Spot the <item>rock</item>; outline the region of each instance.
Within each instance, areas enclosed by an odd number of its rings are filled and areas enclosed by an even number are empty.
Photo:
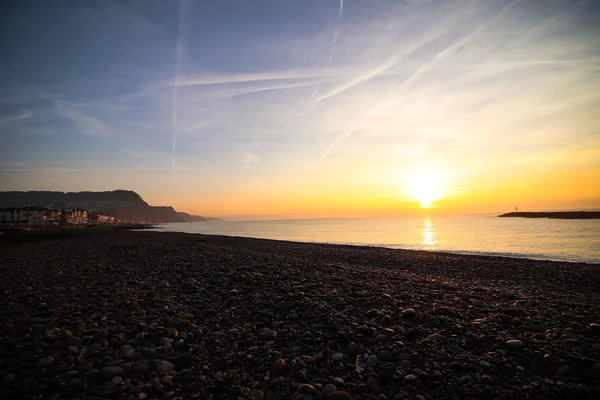
[[[464,369],[464,365],[461,363],[457,362],[453,362],[449,365],[452,370],[459,372],[463,370]]]
[[[383,349],[380,353],[380,356],[383,362],[390,362],[394,360],[394,359],[391,354],[384,350]]]
[[[313,386],[309,384],[301,384],[298,389],[299,392],[313,397],[315,396],[317,392],[314,386]]]
[[[441,341],[445,338],[443,336],[437,333],[430,335],[427,338],[428,340],[433,341]]]
[[[491,368],[491,364],[489,364],[489,363],[485,361],[481,361],[480,364],[481,367],[484,368],[488,369]]]
[[[406,308],[408,309],[403,310],[401,314],[403,318],[412,318],[416,317],[416,313],[414,309],[410,308]]]
[[[325,399],[329,398],[329,397],[333,392],[337,391],[337,387],[335,385],[331,384],[327,384],[324,388],[323,390],[323,394]]]
[[[41,368],[47,368],[53,363],[54,359],[52,356],[48,356],[43,358],[38,362],[38,367]]]
[[[411,362],[408,360],[404,360],[398,365],[402,368],[407,369],[411,367]]]
[[[300,382],[308,382],[308,380],[304,371],[298,371],[296,374],[296,379]]]
[[[93,340],[96,341],[100,341],[108,337],[109,333],[108,331],[104,330],[98,330],[98,331],[94,333]]]
[[[523,344],[522,341],[518,340],[508,340],[506,343],[506,347],[510,348],[511,349],[518,350],[523,348]]]
[[[479,397],[483,396],[484,394],[483,390],[478,386],[477,385],[473,385],[472,388],[474,394]]]
[[[493,384],[493,380],[490,376],[486,375],[483,375],[481,378],[481,382],[485,384],[489,385]]]
[[[15,382],[15,378],[14,374],[10,373],[11,374],[7,374],[2,381],[2,386],[10,386],[14,384]]]
[[[157,366],[157,371],[160,372],[169,372],[174,370],[175,368],[174,364],[170,363],[172,362],[164,361],[160,361]]]
[[[332,361],[335,362],[340,362],[342,361],[344,357],[342,353],[334,353],[332,357]]]
[[[560,367],[559,367],[554,374],[554,377],[559,378],[570,378],[572,374],[572,368],[569,366],[565,365]]]
[[[348,392],[344,391],[336,391],[332,393],[326,398],[329,400],[352,400],[352,397]]]
[[[262,400],[264,399],[264,395],[262,391],[257,389],[254,389],[250,391],[249,395],[252,397],[256,400]]]
[[[366,382],[366,385],[370,393],[377,394],[379,393],[379,385],[376,379],[372,376],[371,377],[370,376]]]
[[[372,366],[376,365],[378,360],[376,355],[370,355],[367,359],[366,363],[367,365],[368,366]]]
[[[122,374],[123,370],[121,367],[115,366],[109,366],[107,367],[103,367],[98,373],[99,378],[105,380],[110,380],[116,376]]]
[[[411,374],[404,376],[404,381],[408,384],[409,384],[413,385],[417,383],[418,380],[416,376]]]
[[[277,376],[282,375],[286,367],[286,361],[282,359],[277,359],[272,365],[271,369],[271,373],[273,376]]]
[[[361,383],[356,387],[356,391],[360,394],[364,394],[368,393],[368,389],[366,385],[367,384]]]

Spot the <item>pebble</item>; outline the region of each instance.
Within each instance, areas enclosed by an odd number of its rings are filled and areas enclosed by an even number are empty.
[[[374,394],[380,393],[379,392],[379,384],[376,379],[372,376],[371,377],[370,376],[366,382],[366,385],[369,391],[370,392]]]
[[[123,370],[121,367],[115,366],[106,366],[108,367],[103,367],[99,372],[99,377],[102,379],[106,380],[110,380],[116,376],[122,374]]]
[[[403,310],[401,314],[403,318],[412,318],[416,317],[416,313],[414,309],[412,308],[408,308],[404,310]]]
[[[43,368],[48,368],[54,361],[54,357],[50,356],[49,356],[42,358],[38,363],[38,367]]]
[[[400,368],[402,368],[407,369],[411,367],[411,362],[408,360],[404,360],[399,363]]]
[[[337,362],[341,362],[344,358],[343,354],[341,353],[334,353],[332,357],[332,361]]]
[[[328,398],[333,392],[337,391],[337,387],[335,385],[331,384],[327,384],[324,388],[323,390],[323,394],[325,398]]]
[[[523,344],[522,341],[518,340],[509,340],[506,342],[506,346],[511,349],[518,350],[523,348]]]
[[[278,359],[273,363],[271,368],[271,372],[273,376],[277,376],[282,375],[286,367],[286,361],[282,359]]]
[[[567,365],[564,365],[560,367],[555,371],[554,376],[560,378],[567,378],[571,377],[572,373],[572,369],[571,367]]]
[[[348,392],[344,391],[336,391],[332,393],[331,393],[327,399],[330,400],[352,400],[352,396]]]
[[[418,380],[416,376],[411,374],[404,376],[404,381],[409,384],[413,385],[417,383]]]
[[[481,361],[480,364],[481,367],[484,368],[488,369],[491,368],[491,364],[485,361]]]
[[[313,386],[309,384],[301,384],[298,389],[301,393],[312,396],[315,396],[317,392],[314,386]]]
[[[164,361],[160,361],[157,366],[157,371],[160,372],[169,372],[174,370],[175,368],[174,364],[170,363],[172,362]]]
[[[368,367],[369,366],[374,366],[376,365],[378,360],[376,355],[370,355],[367,359],[366,363]]]
[[[256,400],[262,400],[264,399],[264,395],[262,391],[257,389],[254,389],[250,391],[249,395],[252,397]]]

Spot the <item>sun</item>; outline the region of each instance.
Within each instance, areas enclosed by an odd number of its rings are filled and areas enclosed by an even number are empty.
[[[441,197],[443,191],[442,186],[441,174],[431,167],[425,166],[420,166],[414,170],[408,175],[405,187],[405,191],[411,199],[420,203],[423,208],[430,208],[433,202],[437,200]]]

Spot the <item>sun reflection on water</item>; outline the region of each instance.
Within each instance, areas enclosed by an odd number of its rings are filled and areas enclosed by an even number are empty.
[[[433,246],[435,243],[433,227],[433,225],[428,217],[427,216],[424,220],[422,232],[422,236],[423,244],[427,246]]]

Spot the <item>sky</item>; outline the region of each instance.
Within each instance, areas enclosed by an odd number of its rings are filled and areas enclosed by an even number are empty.
[[[375,0],[65,1],[12,0],[0,4],[0,190],[135,190],[151,205],[172,205],[179,211],[230,218],[379,216],[418,213],[507,212],[518,206],[521,210],[600,209],[600,23],[600,0]]]

